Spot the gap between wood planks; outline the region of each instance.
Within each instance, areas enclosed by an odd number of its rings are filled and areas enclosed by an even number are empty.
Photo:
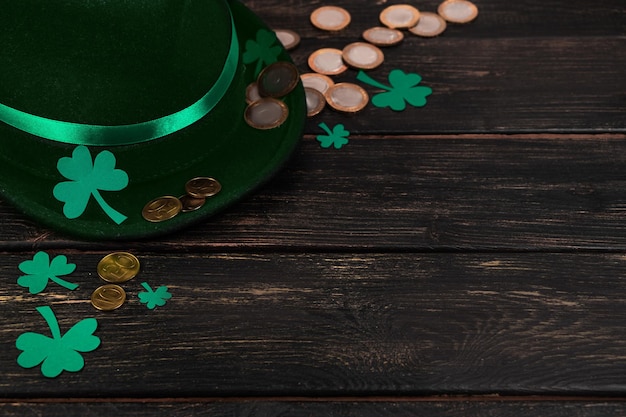
[[[397,139],[420,140],[498,140],[506,139],[511,140],[558,140],[562,141],[569,140],[589,141],[602,140],[626,140],[626,133],[524,133],[513,133],[509,134],[503,133],[499,134],[485,133],[442,134],[406,134],[402,133],[386,134],[374,134],[359,133],[350,135],[350,139]],[[303,134],[304,140],[315,140],[318,135],[312,134]]]

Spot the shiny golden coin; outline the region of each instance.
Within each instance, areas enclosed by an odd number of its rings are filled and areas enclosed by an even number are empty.
[[[261,97],[258,90],[258,86],[256,82],[253,82],[246,87],[246,100],[247,104],[250,104],[260,99]]]
[[[323,94],[319,91],[313,88],[305,87],[305,94],[307,110],[307,116],[310,117],[314,116],[318,114],[322,111],[326,104],[326,100]]]
[[[416,35],[424,37],[433,37],[438,35],[445,31],[447,25],[445,20],[439,15],[435,13],[427,12],[422,12],[419,20],[416,26],[409,28],[410,32]]]
[[[351,17],[348,11],[340,7],[334,6],[322,6],[315,10],[311,13],[310,19],[313,25],[320,29],[330,31],[337,31],[347,27],[351,20]]]
[[[187,194],[179,197],[180,202],[181,200],[182,207],[181,211],[184,213],[195,211],[202,207],[207,200],[204,198],[199,198],[191,196]]]
[[[91,304],[97,309],[103,311],[111,311],[116,309],[123,305],[123,304],[126,299],[126,294],[122,287],[114,284],[107,284],[97,288],[92,294],[91,299]]]
[[[369,100],[369,97],[366,91],[361,87],[355,84],[349,83],[337,83],[326,92],[325,97],[328,104],[333,108],[339,111],[352,113],[363,109],[367,104]]]
[[[295,32],[291,30],[285,29],[276,29],[274,31],[278,39],[286,50],[291,50],[298,46],[301,40],[300,36]]]
[[[404,35],[401,31],[394,29],[386,27],[372,27],[363,32],[362,36],[365,40],[374,45],[381,47],[387,46],[391,46],[395,45],[399,43],[404,39]]]
[[[467,23],[475,19],[478,14],[478,9],[475,4],[467,0],[446,0],[439,5],[438,10],[439,15],[449,22],[458,23]]]
[[[379,16],[380,21],[386,26],[393,29],[408,28],[415,26],[420,18],[420,14],[419,10],[412,6],[407,4],[397,4],[389,6],[382,11]]]
[[[140,263],[136,256],[126,252],[116,252],[107,255],[101,259],[97,266],[97,273],[103,280],[112,283],[120,283],[125,282],[135,277],[138,273],[140,269]]]
[[[305,73],[300,76],[302,82],[304,87],[312,88],[318,91],[323,94],[333,85],[334,85],[334,81],[329,77],[325,75],[317,73]]]
[[[182,210],[182,205],[178,198],[171,196],[162,196],[151,201],[145,205],[142,211],[142,215],[145,220],[156,223],[168,220],[176,216]]]
[[[222,188],[220,182],[213,178],[209,177],[197,177],[188,181],[185,185],[185,190],[189,196],[197,198],[206,198],[214,196],[220,192]]]
[[[384,62],[384,55],[380,48],[368,43],[362,42],[355,42],[346,46],[342,51],[342,59],[351,67],[362,69],[374,69]]]
[[[342,57],[342,51],[334,48],[322,48],[312,53],[308,59],[308,65],[315,72],[326,75],[337,75],[345,72],[348,68],[344,63]]]
[[[300,79],[297,67],[292,63],[283,61],[279,61],[269,65],[262,70],[259,75],[257,80],[258,92],[261,97],[270,97],[279,98],[285,96],[295,88]]]
[[[269,98],[263,98],[247,106],[244,115],[245,121],[252,127],[263,130],[270,129],[280,126],[287,119],[289,112],[287,106],[281,101],[277,99],[268,97]]]

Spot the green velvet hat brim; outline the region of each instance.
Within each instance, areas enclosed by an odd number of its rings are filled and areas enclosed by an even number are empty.
[[[63,157],[71,157],[75,146],[42,139],[7,126],[0,126],[0,192],[4,198],[29,216],[55,230],[92,240],[133,239],[159,235],[176,231],[205,219],[238,201],[274,175],[290,156],[301,138],[306,112],[304,91],[301,85],[282,99],[289,110],[289,116],[281,126],[266,131],[250,127],[244,120],[246,86],[255,80],[259,62],[245,63],[240,56],[238,71],[223,100],[204,118],[188,127],[171,135],[145,143],[114,147],[88,146],[92,159],[105,149],[116,156],[116,167],[124,170],[129,176],[128,186],[120,191],[101,191],[102,198],[117,211],[128,217],[119,226],[109,218],[97,202],[91,197],[84,213],[75,219],[67,219],[63,213],[63,203],[53,196],[53,188],[59,183],[68,180],[57,171],[57,161]],[[201,176],[213,177],[222,184],[221,192],[207,200],[203,207],[196,211],[180,214],[170,220],[154,223],[146,221],[142,215],[142,208],[152,199],[167,195],[178,197],[185,194],[184,184],[192,178]],[[269,30],[255,14],[236,1],[230,1],[231,8],[242,55],[248,42],[254,41],[259,30]],[[280,47],[279,61],[291,61],[288,55],[276,39],[276,45]],[[12,157],[13,153],[29,154],[27,165]]]

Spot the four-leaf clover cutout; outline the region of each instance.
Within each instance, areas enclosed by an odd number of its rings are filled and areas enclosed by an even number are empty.
[[[43,317],[50,329],[52,338],[39,333],[27,332],[20,335],[16,341],[16,347],[23,352],[18,356],[17,361],[19,365],[25,368],[31,368],[41,364],[41,372],[46,377],[53,378],[59,375],[64,371],[76,372],[84,368],[84,360],[81,354],[95,350],[100,344],[100,339],[93,334],[98,324],[95,318],[84,319],[75,324],[62,336],[58,322],[51,308],[47,306],[35,308]]]
[[[247,40],[245,46],[245,50],[242,56],[243,62],[246,64],[257,62],[255,73],[255,77],[259,74],[264,65],[268,65],[276,62],[281,51],[281,47],[274,32],[262,29],[260,29],[256,34],[256,40]]]
[[[406,107],[406,103],[416,107],[423,107],[426,103],[426,97],[432,93],[432,88],[425,86],[418,86],[422,78],[418,74],[412,73],[406,73],[399,69],[394,69],[389,74],[388,79],[390,86],[381,83],[372,78],[363,71],[359,71],[356,79],[372,86],[386,90],[386,92],[379,93],[372,98],[372,104],[377,107],[389,107],[395,111],[403,111]]]
[[[148,309],[153,309],[157,306],[162,306],[173,296],[168,291],[167,286],[161,286],[154,290],[153,290],[148,283],[144,282],[140,285],[147,291],[138,293],[139,300],[146,305]]]
[[[19,276],[17,281],[18,285],[28,288],[31,294],[37,294],[44,290],[50,280],[70,290],[75,290],[79,285],[60,279],[59,276],[71,274],[76,268],[76,264],[68,263],[66,256],[62,255],[56,256],[50,261],[49,255],[45,252],[40,251],[35,254],[32,260],[26,260],[19,264],[18,268],[27,275]]]
[[[348,137],[350,133],[349,131],[345,130],[343,124],[338,124],[333,127],[332,131],[325,123],[317,125],[324,130],[328,134],[324,135],[318,135],[316,139],[320,142],[320,146],[323,148],[328,148],[333,145],[335,149],[339,149],[349,142]]]
[[[72,219],[82,216],[92,195],[107,215],[117,224],[121,224],[127,217],[109,206],[100,194],[98,190],[109,191],[118,191],[123,189],[128,185],[129,179],[125,171],[115,168],[116,158],[110,151],[103,151],[98,154],[93,162],[88,148],[82,145],[75,147],[71,157],[61,157],[57,164],[58,171],[70,181],[62,182],[56,185],[53,190],[53,194],[56,199],[64,203],[63,212],[67,218]]]

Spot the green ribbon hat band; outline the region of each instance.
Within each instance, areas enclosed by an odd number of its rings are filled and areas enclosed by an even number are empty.
[[[46,139],[70,144],[83,145],[104,146],[127,145],[145,142],[171,134],[191,125],[206,116],[224,96],[232,82],[236,72],[239,56],[239,45],[232,15],[229,8],[231,24],[231,44],[222,71],[214,84],[204,96],[194,103],[178,112],[148,121],[134,124],[109,126],[75,123],[51,119],[30,114],[13,108],[0,103],[0,121],[26,132]]]

